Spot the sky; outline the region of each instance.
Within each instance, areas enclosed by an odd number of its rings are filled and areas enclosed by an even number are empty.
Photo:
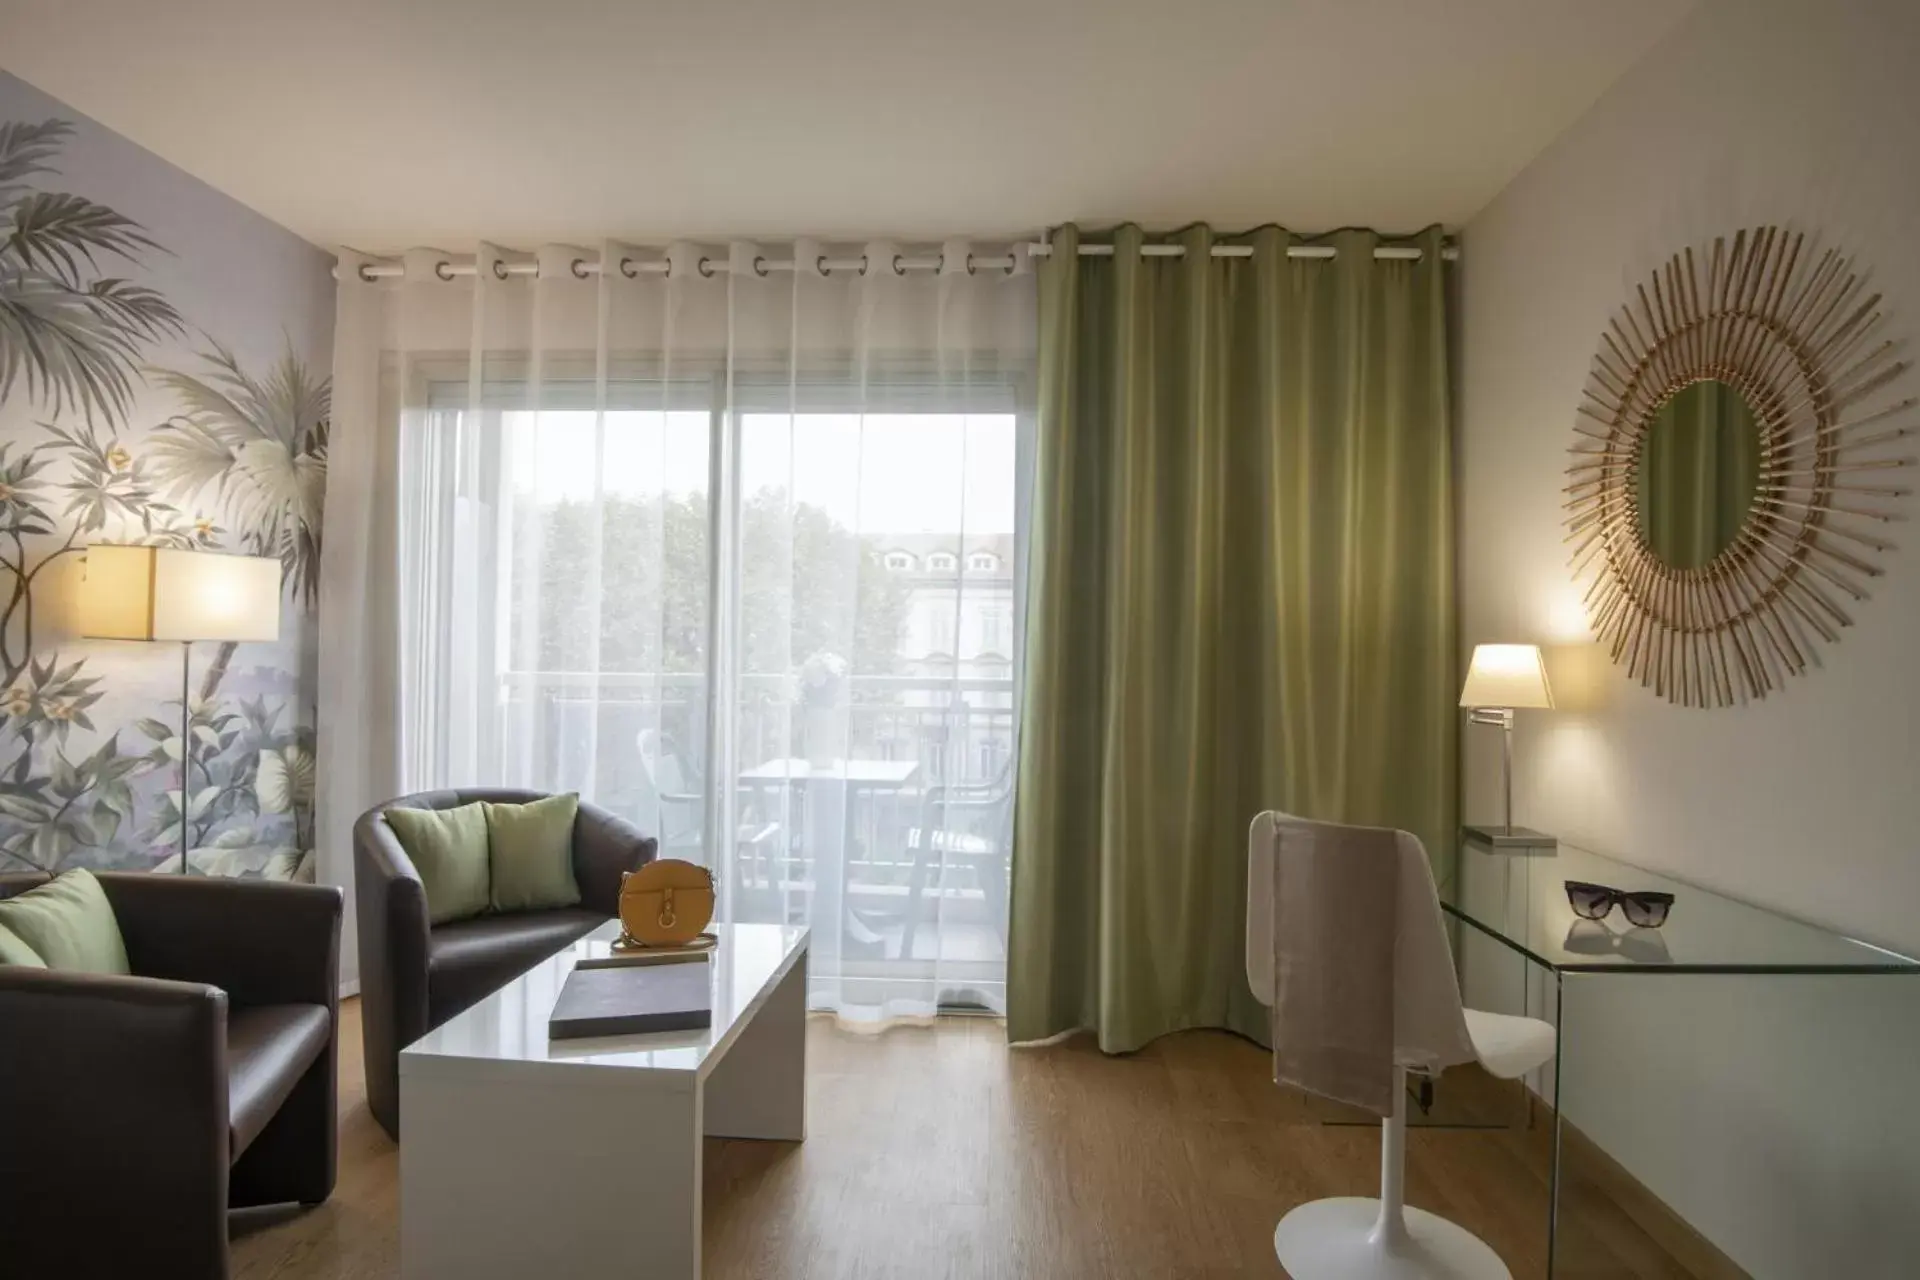
[[[792,485],[796,499],[823,508],[839,523],[859,533],[929,533],[1012,534],[1015,526],[1015,420],[1012,414],[869,414],[741,414],[741,493]],[[600,476],[604,492],[635,497],[662,490],[682,495],[709,488],[708,415],[705,411],[667,412],[607,412]],[[505,413],[518,489],[537,493],[541,501],[590,500],[595,492],[596,415],[592,410]]]

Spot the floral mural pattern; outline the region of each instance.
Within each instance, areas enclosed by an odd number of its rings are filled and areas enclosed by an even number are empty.
[[[81,195],[48,188],[74,127],[62,120],[0,123],[0,409],[6,411],[0,453],[0,870],[52,870],[68,865],[178,870],[182,810],[190,830],[192,870],[223,874],[310,878],[314,776],[312,709],[302,701],[299,675],[268,662],[236,668],[239,645],[211,647],[187,696],[185,738],[180,697],[155,701],[151,677],[116,687],[128,660],[109,661],[106,644],[78,639],[56,622],[57,590],[92,541],[236,551],[279,558],[290,606],[308,612],[315,604],[329,415],[329,386],[289,349],[270,370],[250,371],[218,340],[197,332],[159,291],[135,281],[144,260],[167,252],[132,218]],[[173,406],[161,421],[133,420],[156,403]],[[136,667],[165,669],[168,659],[144,654]]]

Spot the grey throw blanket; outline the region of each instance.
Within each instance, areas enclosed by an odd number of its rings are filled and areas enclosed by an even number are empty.
[[[1331,826],[1263,813],[1250,834],[1250,893],[1259,893],[1259,862],[1271,867],[1266,938],[1249,935],[1249,967],[1257,966],[1262,943],[1271,958],[1271,999],[1256,981],[1256,992],[1270,1003],[1274,1079],[1387,1117],[1393,1110],[1396,999],[1395,984],[1400,855],[1393,831]],[[1262,905],[1250,898],[1250,917]]]

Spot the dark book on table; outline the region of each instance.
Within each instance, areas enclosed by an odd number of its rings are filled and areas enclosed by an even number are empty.
[[[575,969],[567,978],[549,1020],[549,1037],[553,1040],[703,1029],[712,1025],[709,963],[695,963]]]

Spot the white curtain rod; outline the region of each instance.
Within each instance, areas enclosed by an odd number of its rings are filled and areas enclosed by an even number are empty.
[[[1334,259],[1337,255],[1337,248],[1325,245],[1290,245],[1285,252],[1289,259]],[[1424,252],[1417,247],[1383,246],[1375,249],[1372,256],[1377,260],[1419,260]],[[1182,257],[1187,253],[1184,245],[1144,244],[1139,248],[1142,257]],[[1217,258],[1242,258],[1254,256],[1255,248],[1250,245],[1215,245],[1210,248],[1210,255]],[[1083,244],[1076,249],[1080,256],[1113,256],[1116,247],[1110,244]],[[1032,257],[1051,257],[1053,245],[1036,243],[1024,247]],[[1442,260],[1453,261],[1459,257],[1457,246],[1447,245],[1442,248]]]
[[[942,271],[946,265],[944,255],[918,256],[894,255],[891,268],[897,275],[913,271]],[[643,259],[627,257],[619,260],[619,271],[630,279],[645,274],[667,275],[671,264],[666,258]],[[966,266],[970,274],[984,269],[1012,274],[1019,264],[1016,255],[985,257],[968,254]],[[818,257],[813,268],[823,275],[835,271],[867,272],[869,261],[866,255],[849,258]],[[358,274],[368,282],[405,275],[404,265],[396,262],[362,264]],[[1338,251],[1331,245],[1291,245],[1285,253],[1291,259],[1334,259]],[[496,278],[539,275],[538,263],[534,261],[494,262]],[[444,281],[478,274],[476,263],[447,261],[436,264],[436,274]],[[1417,247],[1383,246],[1373,250],[1375,260],[1419,260],[1423,251]],[[795,271],[799,264],[794,260],[756,258],[752,266],[757,275]],[[1185,245],[1145,244],[1140,247],[1142,257],[1182,257],[1187,253]],[[1214,245],[1209,252],[1214,258],[1249,258],[1255,255],[1254,245]],[[577,258],[572,261],[572,273],[581,280],[601,273],[602,265],[597,259]],[[725,258],[700,257],[698,270],[705,276],[730,272],[731,266]],[[1116,251],[1112,244],[1080,244],[1078,256],[1111,257]],[[1054,248],[1050,244],[1032,243],[1020,247],[1031,257],[1051,257]],[[1458,249],[1450,244],[1441,250],[1444,261],[1458,260]]]
[[[623,257],[617,266],[625,277],[668,274],[671,263],[666,258],[646,259]],[[894,255],[893,270],[900,275],[910,271],[937,271],[944,268],[944,255],[918,256]],[[813,268],[823,275],[833,271],[867,271],[869,261],[866,255],[848,258],[818,257]],[[1015,256],[983,257],[969,254],[967,265],[971,271],[994,270],[1011,273],[1018,264]],[[369,281],[403,276],[406,270],[401,263],[371,263],[360,267],[361,278]],[[494,262],[496,278],[539,275],[538,263],[534,261]],[[436,265],[436,273],[444,280],[478,275],[478,265],[473,262],[444,261]],[[752,263],[756,275],[796,271],[797,261],[761,258]],[[701,257],[697,268],[704,277],[731,272],[727,258]],[[602,264],[596,259],[577,258],[572,261],[572,274],[582,279],[601,274]]]

